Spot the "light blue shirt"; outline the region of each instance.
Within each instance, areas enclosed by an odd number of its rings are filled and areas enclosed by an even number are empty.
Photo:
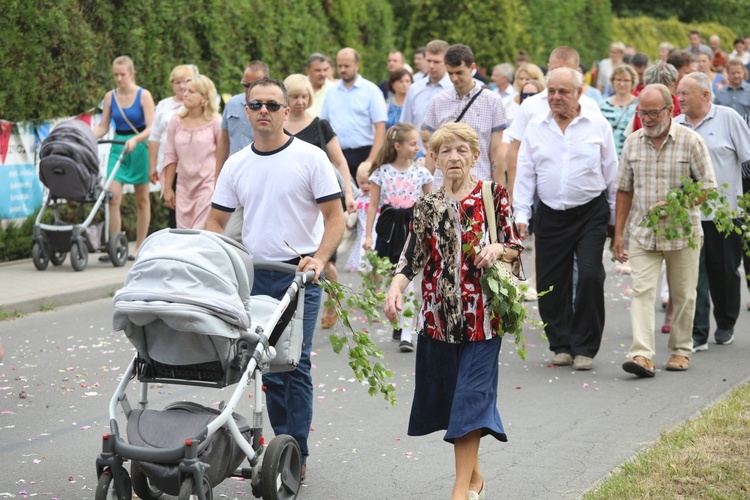
[[[381,90],[373,83],[358,75],[351,88],[347,90],[342,79],[328,91],[326,95],[320,117],[329,121],[337,136],[342,149],[352,149],[370,146],[374,143],[375,130],[374,125],[379,122],[387,122],[386,104]]]
[[[232,97],[226,104],[222,116],[221,129],[227,131],[229,136],[230,148],[229,152],[230,156],[244,148],[254,141],[254,132],[245,111],[245,101],[246,97],[243,92]]]
[[[411,123],[419,130],[425,118],[433,97],[445,90],[454,87],[447,73],[444,76],[437,84],[430,84],[430,78],[426,77],[413,83],[408,90],[402,112],[399,122],[406,122]]]
[[[681,114],[674,118],[675,122],[698,133],[704,140],[708,149],[713,167],[717,185],[720,192],[725,195],[732,209],[738,210],[737,198],[743,196],[741,164],[750,160],[750,129],[740,115],[732,108],[712,104],[706,116],[694,127],[688,122],[685,114]],[[701,220],[712,220],[713,216],[706,216],[701,212]],[[728,187],[724,188],[725,183]]]
[[[739,87],[735,89],[728,84],[716,91],[714,102],[716,104],[731,107],[742,116],[750,114],[750,86],[747,82],[743,81]]]

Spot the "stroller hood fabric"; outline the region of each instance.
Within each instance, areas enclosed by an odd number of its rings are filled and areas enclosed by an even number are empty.
[[[43,142],[41,147],[40,156],[39,176],[41,181],[50,191],[53,197],[67,198],[73,200],[84,199],[95,190],[99,176],[99,164],[97,139],[92,129],[86,124],[79,120],[70,120],[58,124]]]
[[[182,365],[225,359],[231,340],[238,339],[250,326],[250,299],[252,264],[246,250],[239,244],[222,236],[207,231],[166,229],[153,234],[145,240],[138,253],[138,257],[128,273],[123,288],[115,293],[113,323],[115,331],[123,330],[143,357],[164,363]]]

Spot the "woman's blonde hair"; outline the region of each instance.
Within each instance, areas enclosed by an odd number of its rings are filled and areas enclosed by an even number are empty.
[[[528,75],[530,80],[537,80],[541,82],[545,81],[544,73],[542,71],[537,65],[531,63],[527,63],[520,66],[516,71],[514,77],[514,87],[516,91],[520,92],[521,88],[518,88],[519,82],[518,78],[521,72],[526,72]]]
[[[610,83],[614,89],[614,82],[615,78],[621,75],[626,75],[630,77],[632,81],[631,84],[631,93],[640,84],[637,72],[628,64],[620,64],[613,69],[610,78]]]
[[[134,65],[133,61],[130,57],[126,55],[122,55],[115,58],[112,65],[122,65],[127,67],[129,71],[134,72]]]
[[[186,79],[199,74],[196,66],[192,65],[179,65],[174,67],[170,74],[169,81],[173,82],[178,79]]]
[[[309,97],[308,104],[308,108],[312,107],[314,96],[314,92],[311,84],[306,76],[301,74],[292,74],[285,79],[283,83],[284,86],[287,90],[287,95],[296,94],[307,93]]]
[[[195,75],[187,79],[187,82],[192,82],[197,92],[206,99],[203,105],[203,115],[206,120],[212,120],[218,113],[218,95],[214,83],[207,77],[203,75]],[[182,117],[187,116],[188,111],[183,105],[178,114]]]
[[[473,155],[479,151],[479,138],[477,133],[467,124],[459,122],[459,123],[450,122],[443,125],[433,133],[430,139],[429,146],[430,150],[436,155],[442,146],[448,143],[458,141],[467,142]]]

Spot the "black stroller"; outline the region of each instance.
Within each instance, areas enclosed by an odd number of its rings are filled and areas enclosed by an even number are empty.
[[[250,296],[254,269],[271,269],[295,274],[295,266],[251,261],[246,250],[233,240],[207,231],[165,229],[147,237],[126,279],[125,286],[115,294],[114,331],[123,330],[137,351],[109,404],[110,433],[103,435],[103,450],[96,461],[98,481],[95,499],[132,499],[131,487],[141,499],[157,499],[165,492],[181,499],[213,499],[212,487],[231,476],[250,479],[254,496],[266,499],[295,499],[301,484],[301,454],[296,440],[287,434],[274,437],[266,448],[263,434],[262,372],[294,370],[300,358],[303,337],[304,287],[314,273],[297,273],[282,301],[265,296]],[[218,388],[237,385],[217,410],[191,402],[171,403],[162,410],[148,409],[148,387],[151,382]],[[248,386],[252,386],[252,424],[236,412]],[[136,376],[141,384],[137,410],[131,408],[126,395],[127,385]],[[127,419],[127,441],[120,436],[116,410],[119,403]],[[125,460],[131,460],[130,475],[123,465]],[[247,467],[240,467],[246,457]]]
[[[98,144],[91,127],[78,120],[69,120],[56,126],[42,144],[40,155],[39,178],[47,190],[33,229],[32,259],[37,270],[45,270],[51,261],[56,267],[63,264],[69,250],[71,255],[71,266],[77,271],[83,271],[88,263],[89,252],[100,251],[107,252],[113,265],[119,267],[124,265],[128,256],[128,241],[125,233],[120,232],[114,238],[109,238],[109,201],[112,195],[108,189],[118,170],[124,154],[119,157],[111,174],[103,185],[99,172]],[[71,224],[61,221],[58,215],[58,205],[63,200],[94,205],[82,224]],[[54,210],[54,224],[42,224],[42,218],[47,208]],[[105,215],[103,223],[92,225],[93,220],[103,203]],[[101,141],[99,144],[110,143],[114,141]]]

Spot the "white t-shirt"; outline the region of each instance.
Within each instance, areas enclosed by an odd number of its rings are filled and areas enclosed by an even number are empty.
[[[321,149],[291,136],[287,143],[277,150],[270,152],[260,152],[255,149],[254,143],[229,157],[219,174],[211,206],[220,210],[232,211],[239,205],[244,206],[243,243],[254,259],[277,261],[287,261],[297,258],[297,254],[284,243],[287,242],[302,255],[313,255],[319,248],[324,230],[323,218],[317,204],[342,197],[330,160]]]

